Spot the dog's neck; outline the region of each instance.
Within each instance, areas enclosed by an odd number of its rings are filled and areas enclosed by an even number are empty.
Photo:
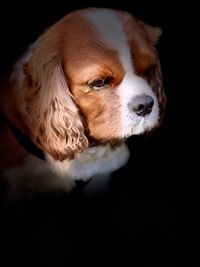
[[[49,162],[51,170],[55,173],[62,177],[64,177],[67,175],[76,180],[87,180],[95,175],[100,174],[111,173],[116,170],[123,166],[127,161],[129,157],[129,151],[125,143],[124,143],[114,148],[108,144],[109,145],[101,145],[89,148],[88,148],[77,154],[75,158],[71,160],[57,161],[53,159],[53,157],[48,154],[45,155],[47,162]]]
[[[8,126],[15,137],[16,139],[19,143],[26,151],[35,156],[43,160],[45,160],[45,156],[42,150],[34,144],[30,138],[20,130],[11,123],[8,119],[4,118],[5,121]]]
[[[112,144],[102,145],[98,145],[90,147],[77,154],[73,160],[66,160],[62,162],[54,160],[50,155],[45,153],[42,149],[38,148],[31,140],[31,139],[6,119],[7,126],[8,125],[15,137],[22,147],[26,149],[26,151],[38,158],[43,160],[50,164],[50,169],[56,174],[62,177],[68,175],[73,178],[77,180],[81,179],[86,181],[87,180],[95,175],[100,174],[110,173],[114,171],[124,165],[127,161],[129,157],[129,152],[126,146],[123,142],[117,146],[113,146]]]

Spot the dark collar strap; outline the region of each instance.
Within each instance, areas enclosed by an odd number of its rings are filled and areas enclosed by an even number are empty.
[[[4,117],[4,121],[5,121],[20,144],[22,146],[30,153],[39,158],[43,160],[45,160],[45,157],[43,151],[34,144],[28,136],[23,133],[18,129],[11,123],[5,118]]]
[[[0,117],[0,122],[2,123],[6,123],[9,127],[12,132],[22,147],[24,147],[28,152],[37,157],[43,160],[45,160],[45,157],[43,151],[34,144],[28,136],[23,133],[4,117]],[[81,193],[81,192],[85,186],[89,183],[91,179],[87,180],[89,181],[81,181],[83,180],[76,181],[76,188],[71,192],[75,195]]]

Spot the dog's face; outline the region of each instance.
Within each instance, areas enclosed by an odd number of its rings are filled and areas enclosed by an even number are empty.
[[[23,88],[18,94],[16,106],[30,133],[32,140],[55,158],[61,160],[72,156],[78,151],[90,146],[88,139],[92,139],[101,144],[116,142],[135,134],[140,134],[150,130],[158,125],[165,105],[165,96],[163,91],[159,60],[154,46],[158,40],[160,33],[159,29],[148,26],[127,13],[105,9],[86,9],[69,14],[50,28],[42,35],[22,61],[23,65],[23,71],[20,75],[19,85]]]
[[[134,134],[140,134],[155,127],[158,122],[160,109],[158,101],[159,93],[158,82],[161,86],[161,76],[154,77],[159,71],[158,59],[151,38],[145,30],[142,24],[133,19],[130,15],[123,13],[119,13],[108,10],[96,10],[86,12],[78,25],[70,29],[72,37],[65,41],[67,44],[65,54],[64,69],[69,83],[69,87],[75,98],[77,104],[86,120],[90,135],[97,140],[109,141],[115,139],[119,139],[130,136]],[[158,79],[156,86],[151,85],[151,79]],[[157,30],[152,29],[152,34],[158,34]]]

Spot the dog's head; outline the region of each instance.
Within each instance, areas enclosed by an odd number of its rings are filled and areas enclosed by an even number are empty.
[[[98,9],[92,8],[73,12],[69,14],[51,27],[42,35],[17,64],[10,82],[15,83],[15,107],[25,127],[23,131],[30,135],[32,141],[56,159],[61,160],[68,158],[73,158],[76,153],[88,147],[93,142],[101,144],[114,143],[136,134],[140,134],[150,130],[158,125],[164,109],[166,100],[163,89],[159,60],[155,47],[161,33],[160,29],[149,26],[138,20],[128,13],[121,11],[116,11],[108,9]]]

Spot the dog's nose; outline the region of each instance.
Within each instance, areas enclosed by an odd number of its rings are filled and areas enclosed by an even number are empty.
[[[151,112],[154,104],[154,101],[152,97],[148,95],[140,95],[142,96],[137,96],[133,98],[133,99],[129,105],[128,105],[130,109],[131,109],[139,116],[143,116],[143,117]]]

